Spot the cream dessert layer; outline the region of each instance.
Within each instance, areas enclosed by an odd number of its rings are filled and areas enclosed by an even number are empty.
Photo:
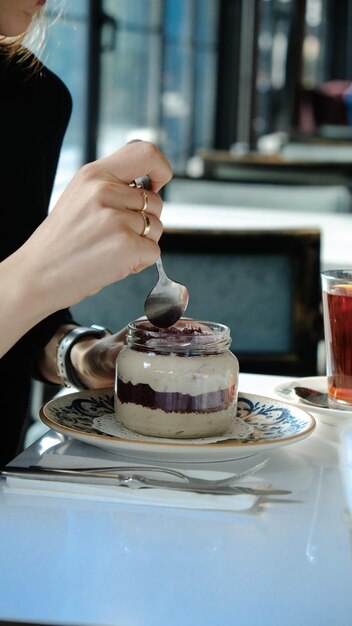
[[[202,356],[192,356],[186,357],[174,354],[162,355],[146,353],[139,351],[133,351],[126,349],[119,354],[117,377],[124,383],[131,383],[132,385],[145,384],[155,391],[165,393],[178,391],[191,396],[217,391],[221,389],[231,389],[237,382],[237,377],[234,371],[232,354],[228,352],[221,354]]]
[[[222,434],[229,427],[236,412],[238,375],[234,369],[233,356],[229,353],[215,355],[188,357],[172,355],[162,356],[127,350],[126,355],[120,354],[116,385],[115,407],[120,420],[130,429],[145,435],[174,438],[192,438]]]
[[[181,438],[196,438],[206,436],[210,436],[223,434],[231,425],[235,412],[235,408],[229,408],[225,410],[208,413],[203,413],[189,412],[185,413],[167,412],[157,408],[154,409],[132,403],[121,403],[117,397],[115,397],[115,406],[117,414],[126,427],[141,434],[159,437],[180,439]]]
[[[117,361],[115,395],[115,406],[118,417],[128,428],[142,434],[170,438],[194,438],[221,434],[227,430],[236,414],[238,377],[238,360],[229,350],[229,336],[228,329],[220,325],[187,320],[181,320],[169,329],[157,329],[148,322],[137,322],[129,326],[128,346],[120,352]]]

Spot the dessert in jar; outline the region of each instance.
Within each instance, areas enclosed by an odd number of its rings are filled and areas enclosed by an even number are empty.
[[[116,367],[115,396],[115,409],[119,419],[126,427],[141,434],[159,437],[174,438],[196,438],[223,434],[228,428],[236,415],[239,371],[238,360],[230,350],[231,337],[229,328],[218,323],[181,319],[174,326],[164,329],[155,328],[148,320],[141,319],[130,323],[128,327],[127,344],[118,355]]]

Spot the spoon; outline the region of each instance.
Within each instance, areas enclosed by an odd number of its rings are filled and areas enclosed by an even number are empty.
[[[179,282],[174,281],[168,277],[164,269],[160,256],[156,263],[159,278],[156,285],[151,291],[145,300],[144,311],[147,318],[154,326],[161,328],[168,328],[177,322],[183,315],[188,305],[189,295],[187,288]],[[134,181],[133,185],[140,188],[151,189],[150,179],[146,176],[138,178]]]
[[[297,396],[299,396],[305,403],[309,404],[323,408],[331,408],[329,401],[328,394],[324,393],[308,388],[300,386],[295,386],[293,389]]]
[[[156,285],[146,298],[144,306],[144,311],[147,318],[154,326],[161,328],[168,328],[177,322],[185,312],[188,304],[189,296],[187,288],[183,285],[170,279],[166,274],[160,256],[156,263],[159,278]]]
[[[189,294],[187,288],[182,284],[170,279],[166,274],[160,256],[156,263],[159,278],[156,285],[151,291],[145,300],[144,311],[147,318],[154,326],[161,328],[168,328],[177,322],[182,316],[188,306]],[[148,176],[143,176],[133,181],[130,186],[151,190],[151,185],[150,180]]]

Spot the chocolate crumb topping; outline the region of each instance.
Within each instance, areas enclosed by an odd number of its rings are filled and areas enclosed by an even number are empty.
[[[188,321],[180,321],[176,324],[167,328],[160,328],[156,327],[149,322],[141,322],[137,325],[139,329],[151,332],[156,332],[160,335],[209,335],[214,334],[212,330],[204,325],[197,324],[193,324]]]

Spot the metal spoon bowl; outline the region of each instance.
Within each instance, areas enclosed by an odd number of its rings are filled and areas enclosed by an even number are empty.
[[[161,328],[168,328],[177,322],[183,315],[188,305],[189,295],[187,288],[182,284],[172,280],[166,274],[160,257],[156,262],[157,269],[159,278],[156,285],[151,291],[145,300],[144,311],[147,318],[154,326]]]
[[[302,386],[296,386],[293,388],[296,395],[305,402],[316,407],[325,408],[331,408],[331,405],[329,403],[328,394]]]
[[[345,405],[341,403],[334,402],[334,400],[329,397],[328,393],[321,392],[317,390],[308,388],[303,386],[294,386],[293,389],[296,395],[306,403],[315,407],[318,408],[328,409],[343,414],[343,413],[352,412],[352,407],[348,404]]]

